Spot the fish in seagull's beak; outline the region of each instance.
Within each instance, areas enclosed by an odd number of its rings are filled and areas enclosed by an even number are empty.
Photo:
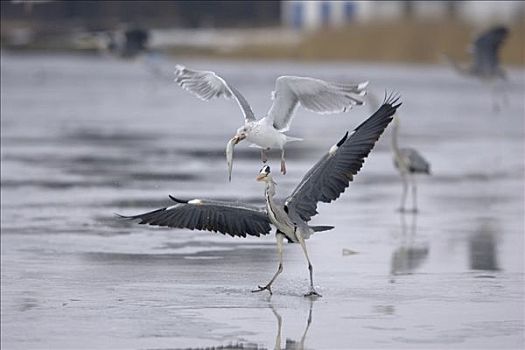
[[[246,138],[246,134],[244,133],[239,133],[235,135],[232,139],[235,145],[238,144],[238,143]]]

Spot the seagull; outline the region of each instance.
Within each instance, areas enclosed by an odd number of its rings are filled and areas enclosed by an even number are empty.
[[[322,114],[334,113],[347,111],[355,105],[362,105],[368,82],[357,84],[343,84],[325,81],[308,77],[288,76],[281,76],[276,79],[275,89],[272,93],[273,103],[266,116],[257,120],[248,102],[240,92],[222,78],[211,71],[203,71],[191,70],[181,65],[177,65],[175,72],[175,82],[204,101],[217,97],[234,98],[237,102],[244,116],[244,125],[239,128],[234,136],[228,143],[226,152],[228,161],[229,173],[229,181],[231,181],[231,173],[233,158],[233,146],[245,139],[253,144],[252,145],[261,149],[261,158],[264,163],[268,162],[266,152],[272,148],[281,149],[281,174],[286,174],[285,154],[284,147],[288,142],[301,141],[302,139],[285,135],[289,129],[296,109],[299,104],[308,110]]]
[[[310,290],[305,296],[321,296],[314,288],[313,277],[313,267],[309,258],[305,242],[313,233],[333,229],[333,226],[308,226],[310,219],[317,214],[317,206],[319,202],[329,203],[337,199],[345,190],[363,165],[364,161],[391,120],[393,115],[401,104],[398,97],[390,95],[376,112],[361,124],[350,134],[346,133],[306,174],[292,193],[283,201],[274,199],[276,185],[268,165],[263,166],[255,179],[265,184],[265,207],[259,207],[236,202],[225,202],[201,199],[183,200],[170,196],[175,203],[174,205],[134,216],[121,216],[128,219],[139,219],[141,224],[213,231],[240,237],[265,235],[270,233],[272,225],[276,227],[276,235],[279,263],[277,271],[268,283],[252,291],[257,292],[265,290],[272,294],[271,286],[277,277],[283,270],[283,244],[285,237],[288,242],[300,244],[308,263],[310,282]]]
[[[430,174],[430,164],[418,151],[412,148],[399,148],[398,142],[399,124],[399,116],[395,116],[394,120],[391,143],[393,155],[394,164],[401,176],[403,184],[403,192],[399,211],[404,212],[408,186],[408,181],[407,177],[410,177],[411,182],[413,210],[411,211],[415,213],[418,211],[417,206],[417,197],[416,192],[417,188],[414,174]]]

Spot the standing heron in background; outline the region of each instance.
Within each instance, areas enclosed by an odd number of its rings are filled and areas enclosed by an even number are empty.
[[[500,63],[499,54],[502,46],[509,33],[508,27],[500,26],[496,26],[480,34],[473,42],[469,51],[473,57],[470,66],[461,65],[457,62],[445,54],[445,57],[455,70],[462,75],[475,77],[490,84],[493,90],[493,94],[497,94],[498,90],[495,84],[498,80],[506,80],[506,76],[505,71],[501,68]],[[493,96],[493,105],[495,109],[499,109],[497,102]]]
[[[346,133],[342,139],[330,148],[328,152],[309,170],[289,197],[283,202],[274,199],[276,184],[273,179],[268,164],[263,167],[256,178],[265,184],[265,209],[236,202],[221,202],[208,200],[194,199],[187,201],[169,197],[177,203],[172,206],[137,215],[123,217],[130,219],[140,219],[140,224],[213,231],[240,237],[266,235],[272,230],[270,224],[275,225],[279,262],[278,270],[267,284],[253,291],[258,292],[265,290],[272,294],[271,286],[283,269],[283,242],[285,238],[290,242],[300,244],[307,260],[310,280],[310,291],[304,296],[321,296],[314,290],[313,275],[313,268],[307,252],[305,241],[315,232],[330,230],[333,226],[308,226],[310,219],[317,214],[317,202],[328,203],[338,198],[345,190],[363,165],[364,161],[387,126],[401,103],[398,103],[399,98],[390,96],[374,114],[356,128],[350,135]]]
[[[267,160],[266,151],[276,148],[281,150],[281,173],[286,174],[285,155],[284,146],[289,142],[302,140],[299,138],[291,137],[284,134],[290,127],[296,108],[300,104],[308,110],[322,114],[341,112],[347,111],[355,105],[363,105],[362,97],[366,94],[365,88],[369,82],[357,84],[340,84],[307,77],[287,76],[281,76],[277,78],[272,97],[274,101],[266,116],[257,120],[249,104],[241,93],[214,72],[191,70],[177,64],[175,72],[175,81],[182,87],[203,100],[207,101],[213,98],[223,96],[227,98],[233,97],[238,103],[244,116],[244,125],[237,130],[236,134],[228,143],[226,150],[230,182],[233,162],[233,149],[236,144],[245,139],[250,142],[256,147],[261,148],[261,157],[264,164]]]
[[[394,119],[391,142],[394,164],[401,176],[403,184],[403,191],[399,209],[401,212],[405,212],[405,205],[408,189],[408,180],[410,179],[412,194],[412,203],[413,205],[412,212],[416,213],[418,211],[417,206],[417,187],[415,177],[416,174],[430,174],[430,165],[428,161],[423,158],[419,152],[412,148],[399,148],[398,140],[399,126],[399,116],[396,115]]]

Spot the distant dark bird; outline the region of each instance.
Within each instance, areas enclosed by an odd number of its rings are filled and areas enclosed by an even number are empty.
[[[149,32],[147,30],[140,28],[132,28],[121,32],[109,32],[107,33],[105,49],[112,54],[122,58],[133,58],[140,54],[144,53],[148,51]]]
[[[468,67],[462,66],[453,60],[449,59],[453,66],[459,73],[477,77],[484,80],[501,79],[506,79],[506,75],[504,71],[500,66],[499,53],[501,47],[508,35],[508,29],[503,26],[497,26],[479,35],[474,41],[470,50],[473,59],[471,65]]]
[[[276,227],[277,248],[279,257],[278,270],[267,284],[258,288],[255,292],[266,290],[271,294],[271,286],[283,269],[282,255],[284,237],[290,242],[300,244],[307,259],[310,279],[310,290],[305,296],[321,296],[314,290],[313,277],[313,268],[306,249],[305,240],[315,232],[330,230],[333,226],[308,226],[310,219],[317,214],[317,203],[322,202],[328,203],[338,198],[345,190],[358,172],[378,139],[392,119],[393,115],[401,104],[398,98],[389,96],[374,114],[356,128],[350,135],[346,133],[342,139],[330,148],[328,152],[309,170],[289,197],[283,202],[275,200],[275,183],[270,172],[270,166],[264,165],[256,179],[265,183],[265,209],[236,202],[224,202],[196,199],[185,201],[169,196],[178,204],[139,215],[124,217],[131,219],[141,219],[140,224],[145,224],[213,231],[231,235],[244,237],[248,235],[256,236],[267,234],[271,231],[270,223]]]
[[[235,136],[228,142],[226,151],[229,170],[229,177],[231,181],[231,175],[234,145],[245,139],[261,150],[261,156],[263,163],[267,161],[266,151],[272,148],[281,150],[281,173],[286,174],[284,150],[285,145],[289,142],[302,140],[300,138],[292,137],[285,134],[290,128],[295,111],[299,105],[311,111],[324,114],[348,111],[355,105],[363,105],[362,97],[366,94],[365,90],[368,82],[357,84],[344,84],[329,82],[308,77],[286,76],[281,76],[276,79],[275,90],[272,94],[273,103],[266,116],[257,120],[248,102],[240,92],[222,78],[211,71],[202,71],[192,70],[177,64],[175,72],[175,82],[201,99],[207,101],[217,97],[234,98],[238,104],[244,116],[244,125],[238,129]]]
[[[494,85],[494,82],[498,80],[506,80],[506,74],[500,65],[499,53],[504,42],[508,35],[509,31],[505,26],[497,26],[480,34],[474,41],[469,51],[473,57],[470,66],[461,65],[449,57],[445,55],[445,57],[455,70],[459,73],[463,75],[475,77],[491,84],[494,90],[492,94],[493,109],[499,110],[499,105],[494,96],[501,93]]]
[[[430,174],[430,163],[422,157],[414,148],[400,148],[398,143],[399,123],[399,116],[396,116],[394,122],[392,134],[392,145],[394,165],[399,172],[401,176],[403,184],[403,191],[399,210],[403,212],[405,209],[405,205],[408,187],[408,180],[410,179],[412,191],[412,203],[413,205],[412,212],[418,212],[417,203],[417,186],[414,174]]]

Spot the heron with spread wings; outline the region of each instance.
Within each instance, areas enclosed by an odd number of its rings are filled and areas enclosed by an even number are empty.
[[[273,149],[281,149],[281,173],[286,174],[285,154],[284,147],[289,142],[302,140],[300,138],[292,137],[284,134],[289,130],[295,111],[299,104],[311,111],[323,114],[342,112],[349,110],[355,105],[362,105],[368,82],[357,84],[340,84],[307,77],[287,76],[278,77],[272,94],[273,104],[265,117],[257,120],[248,102],[240,92],[222,78],[211,71],[202,71],[192,70],[177,64],[175,72],[175,81],[182,87],[205,101],[218,97],[235,98],[244,116],[244,125],[238,129],[235,135],[228,143],[226,151],[230,182],[233,163],[233,149],[236,144],[245,139],[261,150],[262,162],[267,163],[266,151]]]
[[[319,202],[329,203],[337,199],[345,190],[361,168],[366,158],[385,129],[391,121],[394,114],[400,105],[399,98],[390,96],[373,115],[361,124],[350,134],[346,133],[342,139],[330,148],[328,152],[309,170],[292,193],[284,202],[274,199],[275,191],[275,184],[268,165],[263,166],[256,179],[265,184],[265,208],[234,202],[224,202],[202,199],[182,200],[169,196],[177,204],[138,215],[124,217],[130,219],[140,219],[140,224],[213,231],[240,237],[265,235],[271,232],[271,225],[275,226],[279,261],[278,270],[267,284],[258,288],[254,292],[266,290],[271,294],[271,286],[283,269],[283,243],[285,238],[290,242],[300,244],[307,260],[310,280],[310,289],[306,296],[319,295],[314,288],[313,277],[313,268],[306,249],[305,240],[315,232],[330,230],[333,226],[311,226],[307,224],[317,213],[317,206]]]
[[[460,64],[445,54],[445,58],[459,74],[474,77],[488,83],[492,90],[491,94],[493,109],[499,112],[500,105],[496,96],[500,94],[505,103],[506,97],[501,87],[496,87],[496,82],[507,79],[505,71],[501,68],[499,55],[501,48],[510,31],[504,26],[496,26],[480,34],[473,42],[469,50],[472,56],[472,61],[469,66]]]
[[[470,66],[463,66],[451,59],[447,57],[453,66],[459,73],[476,77],[486,80],[507,79],[504,71],[500,65],[499,53],[504,42],[508,35],[508,29],[503,26],[496,26],[482,33],[474,40],[470,49],[472,56],[472,62]]]

